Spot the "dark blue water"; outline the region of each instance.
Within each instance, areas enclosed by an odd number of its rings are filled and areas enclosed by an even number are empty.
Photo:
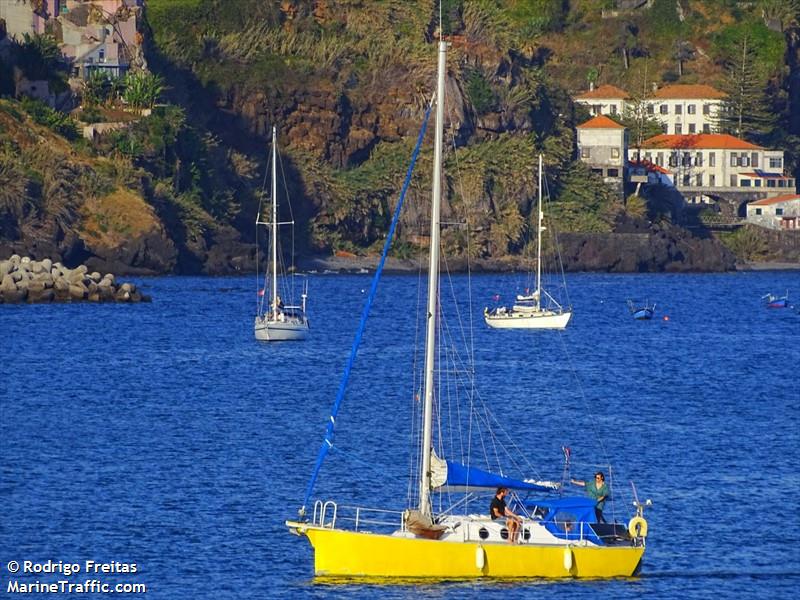
[[[141,305],[0,306],[0,464],[0,585],[6,593],[8,560],[136,562],[137,575],[103,575],[104,581],[145,583],[148,598],[202,598],[335,597],[476,597],[505,591],[526,597],[621,598],[795,597],[800,583],[800,473],[798,426],[800,395],[800,313],[762,308],[758,300],[764,293],[791,290],[800,301],[800,272],[764,272],[716,275],[573,275],[568,279],[576,316],[565,333],[488,331],[479,320],[482,304],[494,294],[514,288],[515,276],[474,276],[474,346],[479,390],[542,476],[560,477],[562,444],[572,447],[576,474],[588,475],[596,464],[614,463],[615,507],[627,519],[631,479],[642,498],[653,498],[646,561],[639,579],[589,582],[464,582],[419,586],[330,585],[313,581],[311,550],[304,540],[287,534],[282,522],[299,508],[371,276],[310,276],[313,339],[305,343],[265,344],[254,341],[251,316],[256,302],[254,278],[161,278],[140,280],[155,301]],[[323,468],[318,491],[324,497],[403,509],[407,492],[409,423],[418,290],[416,276],[387,276],[384,281],[338,425],[337,450]],[[629,317],[624,301],[631,296],[657,302],[656,320],[638,323]],[[82,576],[26,576],[19,581],[84,580]],[[455,278],[463,301],[466,276]]]

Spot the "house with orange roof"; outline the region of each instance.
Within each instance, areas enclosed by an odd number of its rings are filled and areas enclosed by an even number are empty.
[[[627,100],[631,94],[613,85],[605,84],[595,87],[594,83],[590,83],[590,89],[586,92],[580,94],[574,97],[575,102],[586,105],[592,115],[623,115]]]
[[[676,187],[686,198],[688,202],[701,203],[711,203],[716,194],[735,192],[758,192],[768,196],[781,195],[796,189],[794,177],[784,174],[784,158],[782,150],[769,150],[728,134],[704,134],[686,135],[662,134],[644,141],[641,148],[629,150],[629,159],[649,162],[666,169],[672,174]]]
[[[681,134],[714,133],[718,128],[718,116],[726,95],[712,86],[704,84],[671,84],[660,87],[654,85],[652,92],[644,101],[645,110],[647,114],[661,122],[665,133],[683,135]],[[590,89],[574,97],[575,102],[587,106],[592,115],[623,115],[626,110],[633,107],[631,96],[627,91],[613,85],[605,84],[596,87],[590,83]]]
[[[794,194],[788,194],[750,202],[747,206],[747,221],[754,224],[772,229],[800,232],[800,195]]]
[[[592,171],[602,176],[605,182],[615,187],[621,195],[623,194],[628,152],[628,140],[627,129],[623,126],[604,115],[598,115],[577,127],[577,142],[579,155],[582,161],[588,164]]]
[[[726,95],[722,92],[709,85],[701,84],[670,84],[659,88],[655,87],[649,98],[645,101],[647,113],[661,122],[664,128],[664,133],[680,135],[703,133],[714,133],[717,129],[718,116]]]

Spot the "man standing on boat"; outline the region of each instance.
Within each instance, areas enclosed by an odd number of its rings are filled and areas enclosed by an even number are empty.
[[[588,495],[597,501],[595,509],[596,516],[599,523],[606,523],[603,514],[603,509],[607,498],[609,494],[608,489],[604,480],[604,474],[599,471],[595,475],[593,481],[578,480],[570,479],[571,483],[585,488]]]
[[[502,517],[506,517],[506,524],[509,532],[508,543],[516,543],[518,536],[521,519],[512,511],[507,507],[504,499],[508,492],[508,489],[504,487],[498,487],[495,497],[492,499],[490,507],[490,515],[493,521]]]

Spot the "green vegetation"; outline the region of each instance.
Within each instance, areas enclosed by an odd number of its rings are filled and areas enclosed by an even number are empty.
[[[67,115],[61,112],[52,109],[41,101],[24,97],[21,103],[21,108],[27,112],[35,122],[52,130],[62,136],[70,140],[74,140],[78,138],[78,134],[77,125],[73,119]]]
[[[124,90],[122,97],[126,104],[135,109],[142,109],[147,108],[152,109],[160,97],[164,90],[164,81],[162,77],[156,74],[141,72],[129,72],[125,77],[123,86]]]
[[[720,235],[721,241],[735,254],[738,259],[746,261],[758,261],[768,259],[769,249],[767,241],[757,226],[747,225],[731,233],[724,233]]]

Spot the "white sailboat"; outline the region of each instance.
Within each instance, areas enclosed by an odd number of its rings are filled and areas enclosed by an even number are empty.
[[[556,298],[542,286],[542,236],[546,228],[543,224],[544,216],[542,205],[543,187],[543,171],[542,158],[540,154],[538,169],[537,247],[536,270],[536,287],[532,294],[517,295],[515,304],[510,307],[503,306],[492,309],[485,307],[484,312],[484,319],[487,325],[493,328],[504,329],[565,329],[572,316],[572,311],[570,307],[565,308]]]
[[[277,138],[276,129],[273,125],[272,134],[272,178],[271,201],[271,221],[262,221],[261,206],[256,221],[256,227],[263,225],[268,228],[271,234],[271,253],[270,268],[265,275],[264,287],[260,293],[260,299],[254,325],[255,339],[262,341],[292,341],[305,340],[309,333],[309,323],[306,314],[307,288],[304,282],[300,305],[284,304],[279,294],[279,280],[278,237],[279,227],[285,225],[293,225],[294,221],[278,222],[277,209]],[[265,294],[268,287],[270,291],[269,295]]]
[[[618,577],[637,573],[644,551],[647,525],[642,516],[643,505],[637,502],[637,511],[629,525],[597,522],[594,498],[553,496],[558,484],[504,477],[454,460],[440,459],[433,449],[434,413],[438,422],[442,414],[433,407],[445,392],[439,382],[437,335],[440,330],[439,276],[440,218],[445,78],[447,42],[439,40],[434,163],[424,367],[421,414],[420,463],[415,507],[404,511],[358,507],[330,500],[311,500],[317,475],[328,451],[334,447],[334,431],[338,411],[382,265],[377,269],[362,319],[340,387],[299,517],[285,522],[291,533],[307,538],[314,548],[314,569],[317,576],[366,577],[373,580],[406,578],[557,577]],[[546,498],[519,504],[515,510],[523,515],[518,542],[510,544],[505,519],[493,520],[487,511],[480,514],[467,513],[468,499],[502,485],[518,493],[540,493]],[[465,498],[435,512],[451,495],[466,491]],[[386,256],[394,225],[394,219],[383,251]],[[394,215],[397,220],[404,192]],[[442,492],[434,503],[431,494]]]

